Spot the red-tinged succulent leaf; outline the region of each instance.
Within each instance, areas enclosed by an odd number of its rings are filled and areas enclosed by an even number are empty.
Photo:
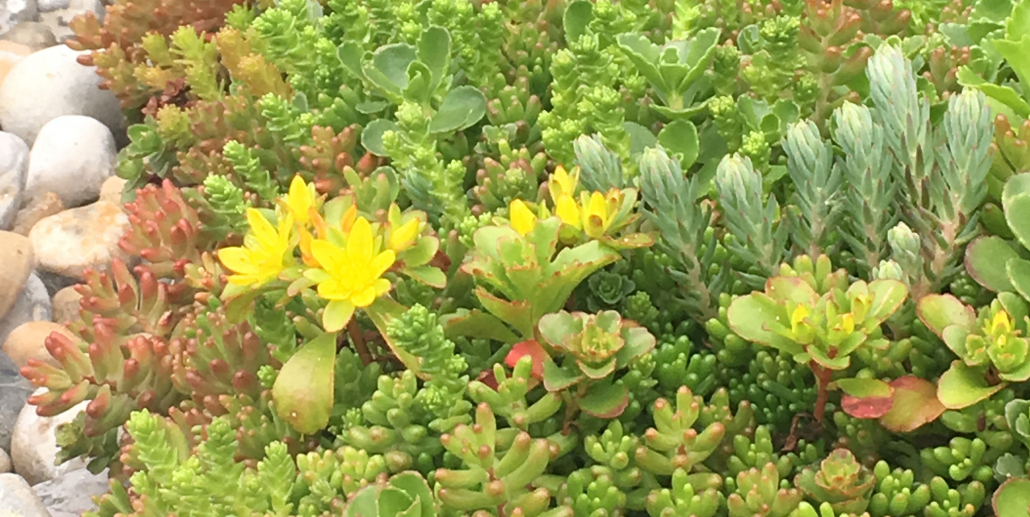
[[[612,419],[620,415],[629,404],[629,392],[627,387],[621,384],[596,384],[591,386],[586,395],[579,402],[580,409],[594,417]]]
[[[544,361],[549,360],[549,356],[540,343],[535,340],[527,340],[514,345],[507,355],[505,361],[508,366],[514,368],[520,359],[528,355],[533,359],[532,376],[538,379],[543,379],[544,369]]]
[[[481,371],[477,379],[477,380],[495,391],[499,389],[499,384],[495,375],[491,369]]]
[[[988,385],[985,375],[985,368],[979,367],[970,367],[960,360],[956,360],[946,372],[938,379],[937,397],[944,407],[948,409],[962,409],[987,399],[1005,387],[1005,382],[992,386]]]
[[[894,432],[911,432],[926,424],[934,421],[945,411],[945,407],[937,397],[937,386],[929,381],[912,375],[908,375],[894,380],[890,384],[894,392],[893,405],[890,411],[880,419],[881,425]]]
[[[993,495],[992,504],[994,512],[997,517],[1025,517],[1030,516],[1030,479],[1024,478],[1010,479],[1000,486]]]
[[[304,345],[284,364],[273,385],[272,392],[280,417],[302,434],[313,434],[324,428],[328,424],[333,404],[334,369],[336,360],[336,334],[323,334]]]
[[[892,409],[894,391],[890,385],[885,382],[875,379],[843,379],[836,382],[837,386],[843,391],[842,400],[842,409],[849,415],[857,418],[866,419],[880,418],[888,413]]]
[[[939,337],[943,336],[944,329],[951,325],[957,325],[967,328],[973,328],[976,324],[977,319],[976,314],[972,307],[967,306],[951,294],[931,294],[921,298],[917,304],[917,310],[918,316],[924,325]]]
[[[1004,266],[1011,259],[1018,258],[1018,254],[1008,242],[996,236],[985,236],[977,239],[968,246],[965,257],[965,267],[970,276],[983,287],[994,292],[1004,292],[1014,290]]]

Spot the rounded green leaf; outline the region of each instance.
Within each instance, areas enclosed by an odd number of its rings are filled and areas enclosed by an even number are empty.
[[[931,294],[920,299],[917,305],[917,313],[919,318],[927,328],[933,332],[939,337],[943,337],[944,329],[951,325],[955,325],[967,328],[973,328],[976,324],[977,319],[976,314],[972,308],[964,304],[951,294]]]
[[[333,395],[335,358],[336,354],[336,334],[326,333],[312,340],[303,346],[288,360],[279,373],[272,388],[272,395],[280,417],[302,434],[310,434],[323,430],[328,423],[334,400]]]
[[[625,409],[629,402],[629,390],[624,384],[597,383],[589,388],[586,396],[579,400],[580,409],[589,414],[599,418],[614,418],[620,415]]]
[[[988,385],[985,376],[985,369],[971,367],[960,361],[954,361],[948,371],[943,374],[938,382],[937,397],[946,409],[962,409],[987,399],[1005,387],[1005,382],[992,387]]]
[[[430,122],[429,131],[434,134],[455,132],[470,127],[479,121],[485,114],[487,100],[483,93],[473,86],[461,86],[450,91]]]
[[[1025,298],[1030,298],[1030,261],[1020,258],[1009,258],[1005,264],[1005,269],[1015,291]]]
[[[666,125],[658,135],[658,142],[671,152],[679,155],[681,167],[685,170],[694,164],[699,154],[699,140],[696,126],[688,120],[676,120]]]
[[[1017,239],[1024,247],[1030,249],[1030,193],[1023,193],[1010,197],[1003,196],[1003,205],[1007,220],[1010,228]],[[1017,180],[1017,177],[1013,177],[1010,182]],[[1018,181],[1022,182],[1022,178]]]
[[[993,496],[992,506],[997,517],[1027,517],[1030,513],[1030,479],[1024,478],[1010,479],[1000,486]]]
[[[946,409],[937,396],[937,386],[933,383],[915,376],[909,375],[894,380],[889,384],[893,389],[893,404],[890,411],[880,419],[881,425],[894,432],[904,433],[913,431],[918,428],[937,419]]]
[[[842,402],[842,408],[849,415],[860,419],[879,418],[887,414],[892,407],[894,390],[890,385],[877,379],[866,379],[853,378],[849,379],[842,379],[836,382],[837,387],[843,391]]]
[[[377,156],[386,157],[388,156],[387,152],[383,143],[383,135],[389,131],[400,131],[400,127],[392,121],[384,119],[377,119],[366,125],[361,134],[361,145],[369,152]]]
[[[970,276],[978,283],[987,289],[996,292],[1012,291],[1014,289],[1004,265],[1011,259],[1017,259],[1018,255],[1009,243],[996,236],[984,236],[973,241],[967,248],[965,258],[965,267]]]

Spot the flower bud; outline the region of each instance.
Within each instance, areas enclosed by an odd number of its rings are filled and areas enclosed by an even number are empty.
[[[920,249],[920,237],[907,226],[904,222],[899,222],[896,226],[888,231],[888,240],[894,253],[903,256],[918,256]]]

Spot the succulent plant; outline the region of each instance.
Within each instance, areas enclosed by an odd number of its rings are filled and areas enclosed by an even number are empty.
[[[867,509],[876,483],[876,476],[857,461],[848,449],[836,449],[817,467],[806,467],[795,479],[795,484],[802,493],[820,503],[829,503],[836,513],[861,513]]]
[[[781,475],[776,465],[772,463],[767,463],[761,468],[752,468],[737,474],[734,492],[727,497],[727,504],[730,517],[750,517],[754,516],[783,517],[789,515],[796,510],[802,499],[802,494],[797,488],[782,488],[780,482]]]
[[[343,515],[347,517],[389,517],[408,516],[431,517],[436,515],[432,492],[429,486],[419,473],[412,472],[402,472],[393,476],[383,485],[376,484],[368,486],[356,493],[344,509]]]

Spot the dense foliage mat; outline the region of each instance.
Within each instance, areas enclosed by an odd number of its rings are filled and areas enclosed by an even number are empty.
[[[103,20],[77,18],[72,47],[84,50],[133,123],[118,165],[132,226],[120,246],[135,259],[89,275],[72,337],[54,333],[46,346],[60,367],[33,360],[22,374],[49,391],[30,400],[41,415],[55,415],[89,399],[88,409],[60,431],[61,461],[86,456],[95,472],[111,466],[111,489],[92,516],[346,516],[650,517],[1028,516],[1030,506],[1030,173],[1030,0],[422,0],[116,0]]]

